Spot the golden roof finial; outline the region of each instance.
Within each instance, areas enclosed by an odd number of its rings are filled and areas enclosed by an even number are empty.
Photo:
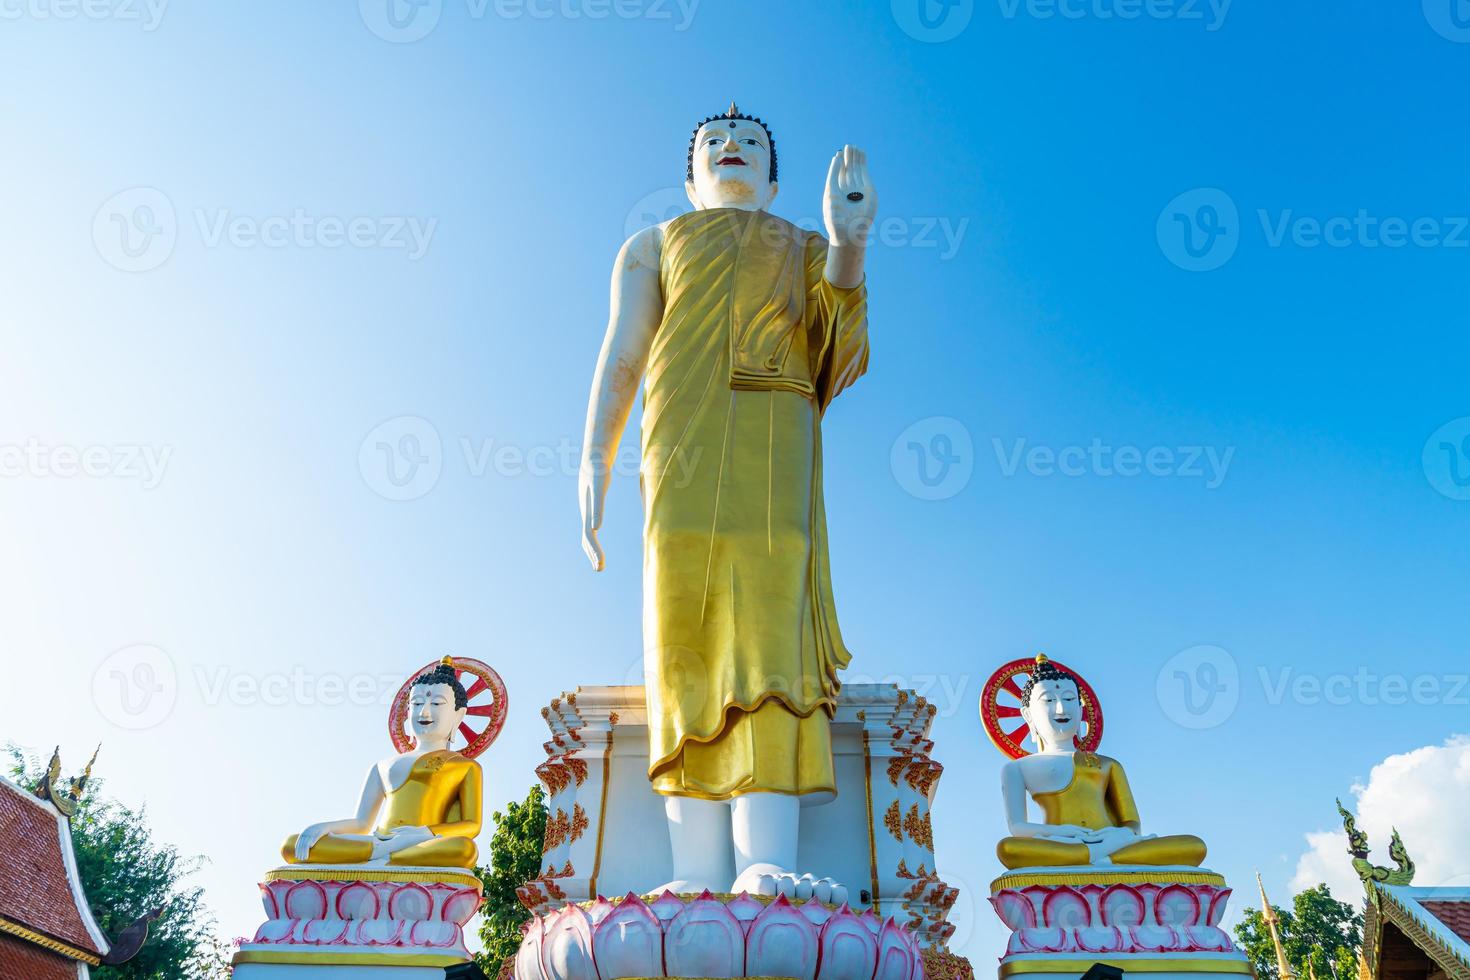
[[[73,801],[79,800],[86,785],[91,777],[93,768],[100,751],[100,741],[93,754],[80,777],[72,781],[69,795]]]
[[[732,119],[740,115],[740,113],[737,105],[733,100],[725,116]]]
[[[1268,927],[1272,940],[1277,961],[1278,975],[1279,980],[1294,980],[1294,974],[1286,957],[1278,932],[1278,917],[1267,898],[1260,873],[1256,874],[1262,902],[1262,916]]]

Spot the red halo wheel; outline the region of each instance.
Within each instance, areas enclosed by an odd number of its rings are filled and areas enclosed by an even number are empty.
[[[1025,686],[1037,664],[1035,658],[1013,660],[999,668],[985,684],[980,701],[980,715],[985,731],[995,746],[1012,760],[1031,754],[1022,744],[1030,735],[1030,728],[1021,716],[1022,694]],[[1083,729],[1077,740],[1078,749],[1095,753],[1100,743],[1103,730],[1103,718],[1098,698],[1088,683],[1077,672],[1052,659],[1052,665],[1077,677],[1079,690],[1083,703]]]
[[[498,737],[505,723],[508,698],[504,682],[495,670],[479,660],[455,657],[452,663],[468,696],[468,706],[466,716],[459,729],[459,737],[466,743],[456,751],[472,759],[484,752]],[[406,732],[410,690],[415,679],[441,664],[437,659],[411,674],[394,697],[389,719],[389,733],[396,751],[403,753],[413,750],[417,741]]]

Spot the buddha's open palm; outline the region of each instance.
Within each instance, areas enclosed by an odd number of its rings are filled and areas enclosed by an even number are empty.
[[[331,828],[330,824],[324,823],[318,823],[309,826],[298,835],[295,847],[295,856],[297,861],[301,863],[308,861],[311,848],[330,832]]]
[[[417,826],[401,826],[385,834],[379,834],[373,845],[372,860],[378,860],[417,844],[433,839],[435,835],[427,827]]]
[[[823,216],[828,240],[836,245],[866,247],[877,211],[877,194],[868,176],[865,152],[848,144],[835,155],[829,168],[823,203]]]

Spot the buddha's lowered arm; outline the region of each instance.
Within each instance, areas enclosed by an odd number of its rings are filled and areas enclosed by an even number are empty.
[[[659,277],[659,240],[656,226],[635,234],[624,245],[617,258],[612,277],[609,322],[593,380],[586,421],[578,489],[583,525],[583,548],[595,570],[602,570],[605,558],[597,539],[617,449],[637,396],[663,312],[663,300]]]
[[[367,775],[360,799],[357,815],[351,818],[314,824],[308,827],[297,836],[294,848],[296,861],[307,862],[310,850],[324,837],[335,834],[364,835],[371,833],[375,819],[386,793],[376,765]]]
[[[461,837],[473,839],[479,835],[482,827],[482,773],[478,764],[471,763],[467,768],[460,785],[457,799],[447,816],[458,815],[459,819],[431,825],[427,828],[437,837]]]

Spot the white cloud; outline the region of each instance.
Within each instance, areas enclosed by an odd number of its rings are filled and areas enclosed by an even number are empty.
[[[1465,834],[1465,814],[1470,813],[1470,735],[1455,735],[1441,745],[1424,747],[1386,758],[1372,769],[1366,785],[1353,786],[1354,801],[1344,800],[1344,805],[1357,814],[1357,827],[1368,835],[1374,863],[1392,868],[1387,851],[1391,831],[1396,826],[1417,869],[1415,886],[1470,885],[1470,835]],[[1325,881],[1339,900],[1355,901],[1363,891],[1351,864],[1345,833],[1339,829],[1306,833],[1307,851],[1300,856],[1290,887],[1295,892]]]

